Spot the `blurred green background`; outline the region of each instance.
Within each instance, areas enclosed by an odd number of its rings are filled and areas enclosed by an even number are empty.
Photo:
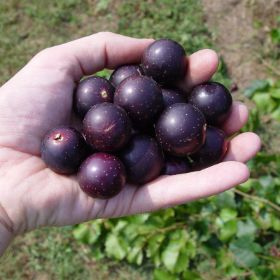
[[[41,229],[18,238],[0,261],[0,279],[154,279],[158,280],[195,279],[280,279],[280,123],[280,0],[215,0],[161,0],[135,1],[103,0],[58,0],[54,1],[32,0],[1,0],[0,8],[0,85],[9,79],[35,54],[41,49],[103,30],[108,30],[136,37],[172,38],[181,43],[189,54],[201,48],[213,48],[219,53],[221,62],[218,73],[213,78],[232,88],[239,88],[233,94],[235,100],[243,100],[250,107],[250,118],[245,130],[256,131],[263,139],[263,148],[257,157],[248,163],[252,175],[249,181],[235,189],[214,197],[156,213],[111,220],[100,220],[72,227],[53,229]]]

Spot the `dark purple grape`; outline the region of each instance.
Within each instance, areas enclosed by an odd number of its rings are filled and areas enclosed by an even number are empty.
[[[193,164],[194,168],[199,169],[208,167],[212,165],[221,161],[225,154],[227,150],[227,144],[225,132],[220,129],[214,127],[208,126],[206,132],[206,137],[204,145],[203,145],[199,151],[191,156],[192,161],[193,159]]]
[[[49,168],[58,173],[65,174],[71,174],[76,173],[78,169],[83,160],[85,159],[89,152],[88,147],[83,137],[76,129],[68,127],[60,127],[50,130],[45,136],[42,142],[41,147],[41,156],[43,160]]]
[[[219,83],[215,82],[206,82],[195,87],[192,91],[189,97],[189,103],[197,107],[204,115],[208,124],[215,125],[220,125],[225,121],[229,114],[231,109],[232,103],[232,97],[229,91],[226,87]]]
[[[116,151],[123,147],[127,143],[130,138],[131,134],[131,123],[127,114],[124,109],[114,104],[110,103],[102,103],[94,106],[89,110],[85,117],[83,121],[83,130],[87,143],[99,151],[109,152]]]
[[[142,57],[142,65],[145,75],[152,77],[156,81],[161,84],[166,85],[166,84],[171,85],[180,80],[184,78],[186,71],[186,65],[187,67],[186,58],[186,54],[184,49],[181,45],[174,41],[169,39],[161,39],[157,40],[147,47]]]
[[[128,179],[131,183],[140,185],[148,182],[154,179],[159,176],[163,166],[164,162],[163,154],[161,150],[155,140],[151,137],[143,135],[135,135],[128,144],[123,151],[121,151],[120,157],[126,168],[128,176]]]
[[[177,103],[172,105],[163,112],[156,124],[156,137],[158,141],[161,145],[164,150],[169,154],[181,157],[191,154],[195,152],[203,145],[205,138],[206,121],[202,113],[198,109],[193,106],[189,104],[183,103]]]
[[[131,76],[137,75],[141,75],[143,74],[143,70],[140,65],[123,65],[114,70],[109,79],[113,86],[117,87],[122,81]]]
[[[78,174],[78,181],[80,186],[82,190],[90,196],[94,198],[104,199],[108,199],[118,194],[123,188],[125,184],[126,180],[126,174],[125,169],[121,161],[117,157],[110,154],[102,153],[95,153],[89,157],[84,161],[80,167]]]
[[[113,102],[114,94],[114,88],[110,82],[104,78],[95,76],[93,77],[89,77],[81,81],[78,85],[74,95],[74,109],[82,119],[92,106],[100,103],[107,102]]]
[[[162,93],[163,97],[164,107],[166,108],[176,103],[186,103],[186,99],[183,94],[185,94],[179,90],[175,89],[162,89]]]
[[[154,80],[148,77],[142,76],[133,76],[124,80],[116,89],[114,100],[114,103],[120,106],[126,110],[133,123],[136,127],[145,128],[152,125],[155,119],[160,112],[163,108],[163,99],[161,89]]]
[[[186,173],[191,171],[191,167],[190,164],[186,158],[167,157],[165,160],[165,165],[162,171],[162,174],[165,175],[174,175],[179,174]]]

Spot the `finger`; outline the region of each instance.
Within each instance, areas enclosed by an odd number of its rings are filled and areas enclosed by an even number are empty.
[[[225,155],[224,161],[235,161],[244,162],[244,163],[251,159],[251,158],[257,154],[261,147],[261,141],[259,137],[259,136],[254,133],[250,132],[246,132],[239,135],[235,137],[230,141],[228,150],[226,156]]]
[[[246,165],[238,162],[225,162],[213,166],[198,172],[194,172],[172,176],[164,176],[145,186],[138,189],[135,195],[128,214],[148,212],[181,204],[191,201],[210,196],[223,192],[237,185],[246,181],[249,177],[249,171]]]
[[[116,196],[108,200],[96,199],[91,198],[81,190],[76,181],[72,182],[70,178],[64,178],[70,182],[64,184],[69,186],[70,191],[63,190],[63,200],[59,201],[60,206],[57,208],[64,209],[56,215],[56,221],[52,224],[61,225],[66,225],[98,218],[119,217],[134,214],[149,212],[186,203],[195,200],[220,193],[246,181],[249,176],[249,171],[246,165],[240,162],[228,161],[210,167],[201,171],[171,176],[162,176],[152,182],[141,187],[127,186]],[[70,203],[71,208],[69,210],[69,201],[75,200],[74,206]]]
[[[218,56],[216,52],[210,49],[205,49],[196,52],[189,56],[187,63],[188,63],[187,73],[185,78],[183,82],[181,83],[180,83],[179,87],[186,91],[188,91],[194,86],[207,81],[212,77],[217,70],[218,66]]]
[[[236,102],[233,102],[232,108],[229,116],[227,120],[223,124],[221,128],[225,131],[227,135],[231,135],[239,131],[246,123],[248,119],[248,110],[246,106],[242,103],[238,101],[234,101]]]
[[[135,63],[140,62],[143,50],[154,41],[151,39],[138,39],[120,35],[109,32],[100,32],[95,34],[73,41],[47,49],[37,56],[37,61],[40,63],[45,63],[49,65],[57,65],[57,63],[63,63],[66,65],[60,65],[59,67],[68,71],[73,76],[75,80],[79,80],[83,76],[92,74],[104,68],[108,68],[111,69],[123,64]]]

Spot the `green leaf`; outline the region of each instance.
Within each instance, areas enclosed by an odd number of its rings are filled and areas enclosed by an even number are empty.
[[[99,247],[94,247],[91,252],[92,259],[93,257],[95,260],[99,260],[104,258],[105,256],[104,251]]]
[[[128,217],[129,222],[131,223],[138,224],[142,224],[144,223],[149,219],[150,215],[151,214],[139,214],[137,215],[133,215]]]
[[[118,223],[114,226],[113,231],[115,233],[117,233],[124,230],[124,229],[127,225],[128,223],[127,221],[123,219],[120,219],[116,222]]]
[[[248,192],[253,188],[256,183],[256,180],[251,178],[249,179],[244,183],[240,184],[239,187],[243,192]]]
[[[275,276],[280,278],[280,261],[278,261],[275,266],[273,270],[273,273]]]
[[[164,220],[168,220],[170,218],[174,217],[175,212],[173,208],[169,208],[164,210],[163,211],[162,216]]]
[[[217,252],[217,254],[215,258],[217,263],[217,266],[218,270],[226,270],[233,265],[233,255],[228,252],[229,251],[228,248],[220,248]]]
[[[145,243],[145,238],[141,237],[139,237],[133,242],[133,246],[129,252],[127,258],[127,260],[131,263],[135,263],[139,265],[142,263],[143,257],[143,247]]]
[[[280,105],[278,108],[271,113],[271,117],[276,120],[280,122]]]
[[[276,99],[280,99],[280,88],[272,88],[269,92],[272,97]]]
[[[245,88],[244,94],[246,97],[251,98],[254,94],[255,93],[260,91],[264,91],[268,89],[269,87],[269,82],[265,80],[254,80],[251,85],[246,89]]]
[[[275,215],[273,215],[272,214],[271,219],[272,228],[276,231],[280,232],[280,218]]]
[[[180,243],[175,240],[171,240],[168,245],[162,253],[162,260],[165,266],[168,270],[173,272],[177,261],[178,259],[181,247]]]
[[[234,193],[231,191],[226,191],[216,196],[216,203],[219,208],[230,207],[230,208],[234,208],[236,207],[236,203],[234,199]]]
[[[111,71],[107,70],[108,69],[104,69],[100,71],[93,75],[96,76],[102,77],[108,79],[110,77]]]
[[[257,265],[258,265],[259,261],[258,257],[252,252],[248,250],[232,246],[230,248],[234,254],[235,256],[235,260],[238,265],[242,267],[253,267]]]
[[[249,118],[247,123],[242,129],[243,132],[252,131],[256,131],[261,125],[260,116],[260,112],[256,109],[258,108],[252,108],[250,111],[250,113]]]
[[[73,234],[76,239],[84,243],[88,243],[89,229],[87,225],[88,224],[81,224],[79,225],[74,229]]]
[[[259,216],[258,214],[257,220],[259,224],[259,225],[262,229],[266,229],[266,230],[270,228],[272,225],[272,214],[267,212],[262,212]]]
[[[196,252],[197,245],[196,244],[195,240],[190,238],[187,242],[185,240],[182,244],[182,248],[183,250],[185,249],[189,256],[192,258],[195,256]]]
[[[94,222],[82,224],[79,225],[74,229],[73,234],[76,239],[86,244],[92,245],[93,244],[98,240],[101,234],[101,225],[100,221],[94,221]]]
[[[262,187],[266,188],[270,186],[272,183],[273,185],[273,177],[269,175],[265,176],[261,176],[259,179],[259,181]]]
[[[106,240],[105,245],[105,250],[108,256],[111,257],[116,258],[114,259],[120,260],[124,259],[128,252],[129,251],[129,247],[127,243],[120,237],[115,234],[109,234]]]
[[[247,218],[245,222],[241,221],[238,221],[238,225],[237,235],[238,237],[249,236],[250,238],[254,238],[254,236],[257,230],[257,227],[255,223],[249,218]]]
[[[273,111],[277,106],[277,103],[270,97],[269,93],[258,93],[257,95],[256,93],[252,99],[256,104],[257,108],[264,113],[269,113]]]
[[[197,272],[189,271],[185,271],[183,274],[183,275],[182,279],[185,280],[203,280]]]
[[[88,243],[91,245],[97,242],[98,241],[100,236],[101,236],[102,220],[98,220],[98,221],[91,222],[89,230]]]
[[[256,254],[257,253],[258,253],[262,250],[260,246],[256,243],[255,243],[249,238],[244,236],[244,237],[238,239],[231,242],[229,247],[235,257],[235,261],[239,266],[244,267],[253,267],[259,264],[259,259]]]
[[[226,241],[230,239],[230,238],[236,234],[237,230],[237,221],[235,220],[231,220],[227,222],[223,225],[223,226],[220,231],[220,238],[222,241]]]
[[[167,269],[168,270],[172,272],[176,271],[175,270],[175,267],[179,257],[180,251],[185,245],[186,247],[187,240],[187,236],[185,231],[183,230],[178,230],[170,234],[170,238],[168,243],[162,253],[162,259],[163,263]]]
[[[160,269],[156,269],[155,271],[154,269],[153,279],[156,280],[176,280],[178,279],[176,275],[172,275],[172,274],[165,270]]]
[[[174,272],[179,273],[183,272],[187,269],[189,261],[189,257],[190,255],[186,247],[185,249],[180,251],[174,270]]]
[[[237,215],[237,211],[235,209],[229,208],[225,208],[221,210],[220,215],[221,219],[225,222],[229,221],[236,218]]]
[[[131,222],[123,229],[122,233],[125,237],[126,238],[131,241],[133,241],[137,236],[141,235],[141,233],[139,229],[139,226],[136,222],[136,224],[132,222]],[[142,230],[142,227],[141,228]]]
[[[163,241],[166,237],[166,235],[162,234],[155,234],[157,235],[153,235],[150,239],[149,237],[147,249],[147,256],[150,257],[154,255],[158,252],[159,248]]]

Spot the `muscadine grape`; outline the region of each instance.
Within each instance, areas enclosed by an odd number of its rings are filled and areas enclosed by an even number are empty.
[[[113,102],[114,92],[114,88],[110,82],[104,78],[95,76],[89,77],[79,82],[79,83],[74,94],[74,108],[78,115],[82,118],[84,117],[91,107],[97,104],[105,102]]]
[[[80,167],[78,174],[78,181],[81,188],[85,193],[94,198],[107,199],[117,195],[123,188],[125,184],[126,180],[126,174],[125,169],[121,161],[115,156],[110,154],[104,153],[95,153],[89,157],[84,161]]]
[[[191,154],[195,152],[203,145],[205,138],[206,121],[202,113],[198,109],[193,106],[189,104],[183,103],[176,103],[167,108],[162,114],[158,120],[155,127],[156,131],[156,137],[158,141],[166,152],[172,155],[182,157]]]
[[[83,137],[76,129],[69,127],[59,127],[54,129],[53,129],[46,134],[42,142],[41,147],[41,156],[42,158],[49,168],[58,173],[65,174],[70,174],[75,173],[78,169],[81,163],[89,153],[89,149]]]

